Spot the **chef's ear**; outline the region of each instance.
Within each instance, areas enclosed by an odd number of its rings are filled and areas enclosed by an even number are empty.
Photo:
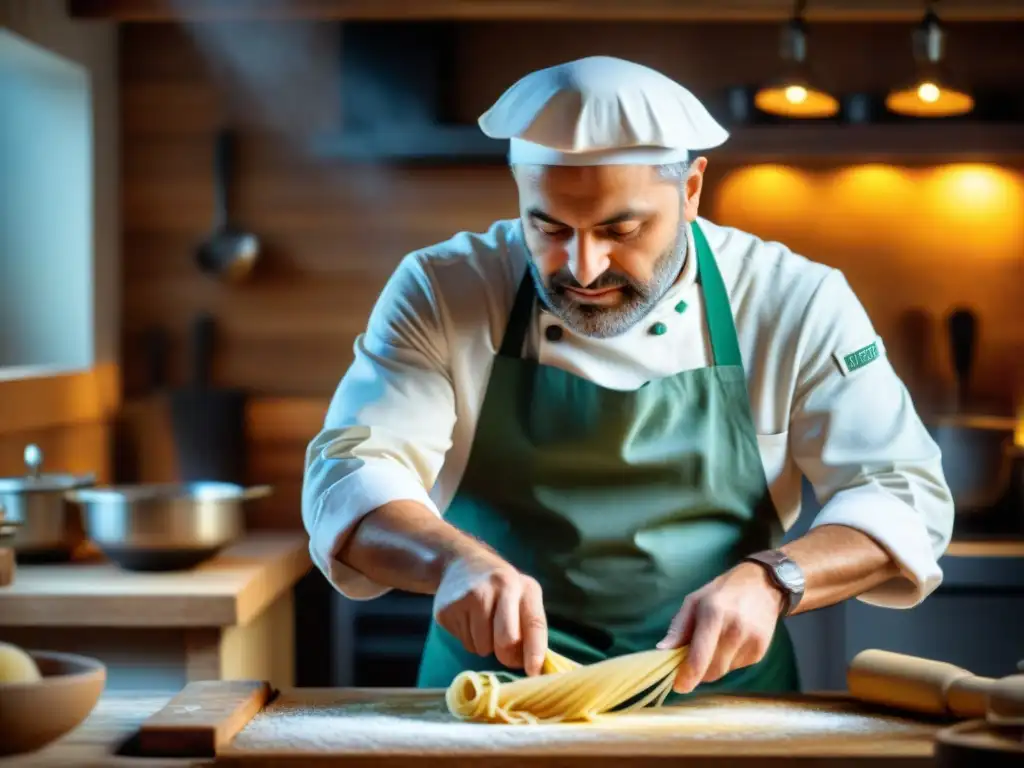
[[[689,165],[683,191],[684,197],[683,214],[687,221],[692,223],[697,217],[705,170],[707,166],[707,159],[702,156],[694,159]]]

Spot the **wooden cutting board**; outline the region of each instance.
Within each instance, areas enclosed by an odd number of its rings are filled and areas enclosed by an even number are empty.
[[[235,736],[216,748],[216,762],[237,766],[285,765],[297,768],[342,764],[349,768],[388,768],[409,767],[483,768],[531,765],[547,768],[577,766],[664,765],[678,761],[687,766],[788,766],[796,757],[802,765],[853,766],[932,766],[934,734],[947,723],[917,719],[881,711],[841,696],[803,695],[784,698],[763,696],[702,696],[674,706],[607,717],[597,724],[566,724],[535,726],[506,726],[464,723],[453,718],[444,707],[444,692],[416,689],[295,689],[282,690],[244,724],[230,729]],[[200,713],[189,706],[184,692],[175,702],[176,711]]]
[[[944,729],[937,734],[935,755],[937,768],[974,768],[981,765],[987,768],[1007,768],[1024,765],[1024,726],[997,727],[983,720],[968,720]]]

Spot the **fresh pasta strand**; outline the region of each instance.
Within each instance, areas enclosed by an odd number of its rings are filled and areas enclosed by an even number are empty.
[[[446,703],[450,713],[464,720],[489,723],[532,724],[595,720],[599,716],[646,691],[646,695],[619,712],[631,711],[650,705],[661,706],[671,689],[678,666],[686,657],[688,647],[643,651],[609,659],[590,665],[581,665],[548,649],[540,676],[517,678],[506,673],[465,671],[456,676],[446,691]]]

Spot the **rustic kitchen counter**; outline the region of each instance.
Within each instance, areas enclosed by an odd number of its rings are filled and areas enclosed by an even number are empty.
[[[170,697],[150,692],[106,693],[90,717],[78,729],[36,753],[0,760],[0,768],[63,768],[69,766],[124,768],[192,768],[211,765],[307,767],[314,764],[385,768],[446,766],[450,768],[532,766],[548,768],[552,766],[682,764],[689,766],[784,766],[796,759],[832,768],[859,765],[913,768],[933,765],[934,737],[941,725],[877,712],[840,697],[812,695],[790,698],[797,703],[790,709],[783,701],[710,697],[707,704],[697,702],[693,715],[666,724],[654,709],[636,715],[650,715],[651,724],[633,732],[576,725],[543,727],[454,724],[443,710],[443,692],[374,689],[293,689],[284,692],[244,728],[216,761],[199,758],[170,759],[139,756],[132,738],[143,721],[166,704]]]
[[[1024,539],[966,539],[958,540],[954,539],[939,562],[943,572],[943,582],[939,590],[954,590],[973,589],[981,591],[1024,591]]]
[[[952,540],[947,549],[946,556],[958,558],[986,557],[1007,558],[1024,558],[1024,540],[1000,539],[987,540],[983,539]]]
[[[164,706],[174,692],[130,691],[109,691],[104,694],[91,714],[80,726],[60,739],[35,752],[6,758],[0,757],[1,768],[100,768],[189,768],[208,764],[210,761],[121,756],[120,751],[131,752],[134,735],[144,720]]]
[[[217,556],[191,570],[159,573],[127,572],[104,560],[46,565],[18,565],[14,584],[0,589],[0,639],[28,648],[75,652],[99,658],[108,665],[108,690],[132,689],[179,690],[191,680],[257,678],[285,687],[293,683],[294,633],[293,587],[311,568],[306,534],[289,532],[257,532],[222,550]]]

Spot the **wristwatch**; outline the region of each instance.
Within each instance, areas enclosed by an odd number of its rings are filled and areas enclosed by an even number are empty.
[[[774,584],[782,591],[785,598],[780,617],[788,616],[799,603],[804,593],[805,585],[805,578],[802,570],[798,564],[782,552],[778,550],[766,550],[749,555],[743,559],[755,562],[765,568]]]

